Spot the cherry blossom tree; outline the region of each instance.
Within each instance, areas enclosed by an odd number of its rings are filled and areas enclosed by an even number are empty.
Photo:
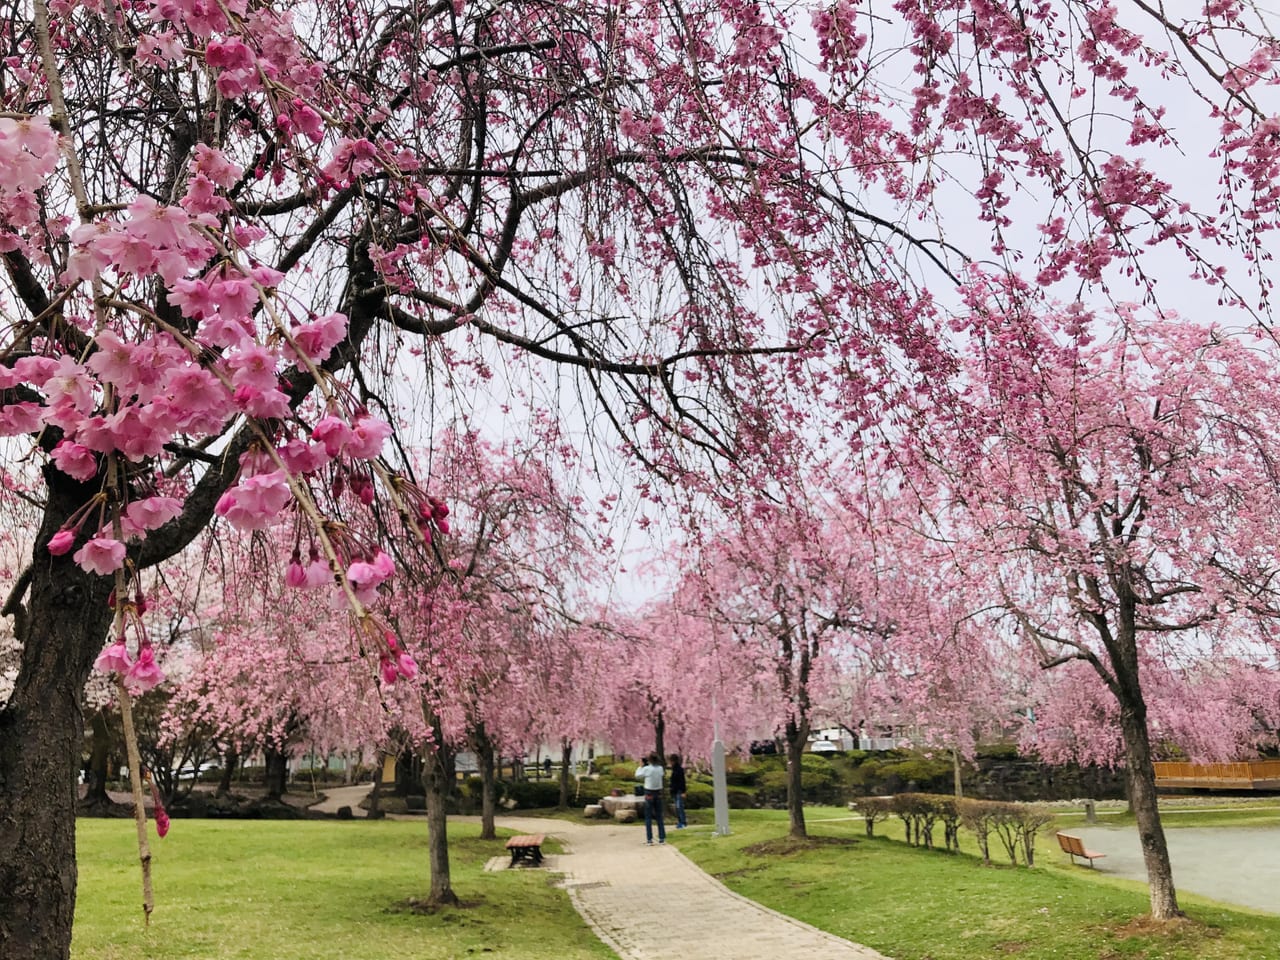
[[[1280,600],[1275,591],[1280,510],[1275,509],[1279,459],[1280,355],[1270,341],[1132,310],[1111,321],[1072,307],[1036,320],[990,311],[974,317],[984,346],[964,369],[964,397],[937,413],[933,469],[914,472],[919,488],[939,502],[934,538],[952,541],[1042,668],[1071,666],[1070,687],[1080,719],[1114,731],[1089,734],[1100,743],[1092,759],[1103,759],[1118,738],[1150,882],[1152,915],[1163,920],[1179,913],[1156,797],[1152,761],[1154,725],[1150,693],[1182,685],[1184,704],[1195,690],[1193,664],[1234,658],[1273,670]],[[1114,326],[1118,331],[1097,339],[1096,331]]]
[[[875,570],[866,566],[867,553],[859,547],[872,538],[865,514],[823,506],[820,501],[802,502],[798,500],[782,505],[761,501],[745,506],[719,536],[707,538],[692,569],[706,616],[728,632],[738,643],[738,654],[753,665],[762,703],[772,702],[777,712],[773,716],[787,746],[787,797],[791,836],[805,837],[801,776],[803,755],[814,720],[815,706],[837,685],[839,673],[834,654],[842,631],[882,632]]]
[[[842,0],[821,8],[742,0],[480,3],[150,0],[138,5],[23,0],[6,12],[6,71],[0,87],[0,253],[5,267],[0,428],[31,475],[4,493],[29,492],[40,510],[32,553],[3,606],[23,652],[12,692],[0,715],[0,809],[13,812],[0,861],[0,947],[15,957],[67,955],[75,886],[72,770],[80,739],[79,689],[107,640],[106,669],[138,687],[160,682],[154,650],[137,631],[136,573],[174,557],[218,517],[245,530],[295,522],[338,582],[373,670],[404,652],[345,574],[373,552],[352,553],[336,522],[361,506],[379,520],[379,538],[421,542],[442,494],[413,485],[392,431],[410,434],[414,408],[444,418],[486,391],[557,453],[566,442],[560,397],[593,439],[603,434],[656,482],[712,490],[733,479],[757,490],[798,478],[809,438],[853,439],[888,408],[912,403],[953,368],[940,305],[980,280],[1029,268],[1042,286],[1138,284],[1144,296],[1157,293],[1154,262],[1175,254],[1231,307],[1267,301],[1263,239],[1276,224],[1275,41],[1265,15],[1247,3],[1215,2],[1178,20],[1146,2],[1125,11],[1092,0],[899,2],[890,21],[868,5]],[[1217,195],[1203,190],[1205,164],[1222,173]],[[1178,146],[1201,163],[1180,172]]]

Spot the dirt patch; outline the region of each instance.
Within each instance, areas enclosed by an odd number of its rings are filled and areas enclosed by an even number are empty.
[[[794,855],[802,852],[819,848],[835,846],[842,847],[855,845],[858,841],[852,838],[819,836],[804,838],[795,838],[789,837],[766,841],[741,848],[748,855],[773,857]]]
[[[1113,928],[1113,932],[1118,936],[1124,937],[1143,936],[1152,937],[1209,939],[1219,937],[1222,931],[1186,917],[1169,920],[1154,920],[1148,914],[1134,918],[1125,924]]]
[[[1101,928],[1121,941],[1146,941],[1143,945],[1153,948],[1178,947],[1196,952],[1197,945],[1220,938],[1223,932],[1219,929],[1185,917],[1166,921],[1153,920],[1149,915],[1142,915],[1122,924],[1105,926]],[[1134,949],[1134,944],[1125,944],[1121,950],[1110,950],[1100,956],[1100,960],[1138,960],[1149,955],[1146,949]]]
[[[395,903],[389,908],[390,912],[419,914],[424,915],[435,915],[449,911],[474,909],[483,905],[484,900],[459,900],[453,903],[444,904],[418,898],[411,898]]]
[[[994,950],[1003,955],[1014,955],[1022,952],[1027,949],[1028,943],[1021,941],[1004,941],[993,945]]]

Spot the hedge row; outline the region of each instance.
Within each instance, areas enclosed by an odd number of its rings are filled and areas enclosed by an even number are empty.
[[[867,836],[874,836],[874,825],[896,815],[903,821],[908,844],[933,848],[933,830],[941,822],[944,832],[944,846],[948,851],[958,850],[958,827],[962,825],[974,834],[985,863],[990,863],[991,837],[996,836],[1014,866],[1019,862],[1019,853],[1027,866],[1034,866],[1035,839],[1039,830],[1054,819],[1049,809],[1039,805],[968,799],[957,800],[951,796],[916,793],[905,793],[887,797],[858,798],[852,805],[864,818]]]

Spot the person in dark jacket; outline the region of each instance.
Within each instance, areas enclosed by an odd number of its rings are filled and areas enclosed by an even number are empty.
[[[670,780],[669,787],[673,800],[676,816],[676,829],[683,829],[687,826],[686,819],[685,804],[687,788],[685,770],[678,754],[670,754]]]

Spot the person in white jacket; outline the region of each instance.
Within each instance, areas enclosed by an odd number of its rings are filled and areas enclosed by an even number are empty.
[[[664,772],[659,756],[654,753],[645,758],[645,764],[637,769],[635,775],[637,779],[642,781],[644,792],[644,815],[647,845],[653,845],[653,823],[656,818],[658,833],[658,842],[665,845],[665,830],[662,793]]]

